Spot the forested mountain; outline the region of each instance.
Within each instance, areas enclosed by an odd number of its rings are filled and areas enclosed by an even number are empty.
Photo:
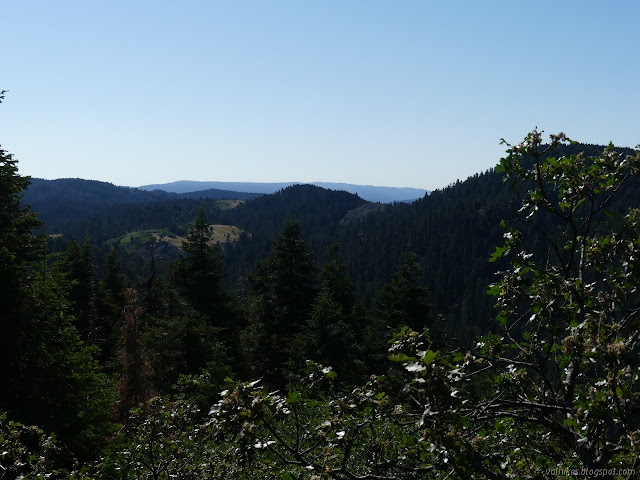
[[[137,203],[119,202],[124,196],[111,195],[116,200],[111,205],[100,202],[99,195],[87,200],[85,195],[47,196],[46,208],[37,196],[26,196],[35,209],[42,204],[47,214],[43,216],[46,233],[62,235],[56,241],[60,250],[72,238],[83,239],[86,235],[104,256],[113,245],[112,239],[139,231],[165,229],[176,235],[182,235],[202,204],[211,223],[236,226],[246,232],[237,241],[225,246],[226,287],[232,288],[253,269],[257,261],[266,256],[273,239],[288,218],[299,221],[312,248],[316,262],[320,262],[329,246],[335,242],[340,243],[348,274],[353,280],[359,296],[365,305],[371,305],[374,297],[410,249],[417,253],[423,272],[421,280],[429,286],[430,297],[436,312],[456,321],[451,327],[461,324],[485,328],[491,315],[491,308],[484,292],[493,270],[486,260],[501,236],[498,220],[509,214],[508,206],[512,193],[497,173],[488,172],[438,191],[412,204],[381,205],[346,223],[341,221],[368,203],[354,195],[307,185],[291,186],[279,192],[237,204],[233,209],[214,199],[162,199],[162,192],[149,192],[149,198],[134,190],[129,194]],[[471,277],[475,285],[468,285]]]
[[[38,214],[41,220],[48,224],[47,231],[54,234],[56,226],[70,223],[103,213],[115,205],[160,202],[175,199],[235,199],[244,200],[258,197],[261,194],[210,189],[201,191],[177,194],[160,190],[147,191],[134,188],[117,186],[107,182],[79,179],[66,179],[48,180],[33,178],[23,199],[24,203],[30,205]]]
[[[486,288],[498,266],[489,264],[487,260],[502,236],[499,220],[511,217],[510,203],[516,198],[513,191],[503,181],[503,175],[490,171],[434,192],[430,195],[409,205],[394,205],[377,214],[366,217],[359,223],[348,225],[336,232],[336,240],[341,244],[348,272],[365,304],[370,305],[382,285],[387,282],[407,251],[415,252],[423,272],[420,279],[429,289],[428,298],[436,313],[444,316],[447,330],[461,336],[467,336],[487,328],[492,315],[490,301],[485,294]]]
[[[245,192],[258,192],[267,194],[274,193],[293,185],[300,184],[302,182],[273,182],[269,183],[245,182],[192,181],[177,181],[172,183],[146,185],[137,187],[144,190],[161,190],[178,193],[191,192],[212,188]],[[385,203],[400,202],[409,202],[422,197],[428,192],[423,189],[404,187],[394,187],[363,185],[357,185],[345,183],[327,182],[307,182],[309,184],[332,190],[343,191],[355,194],[368,201]]]
[[[436,191],[422,199],[407,205],[399,204],[391,206],[376,214],[365,217],[359,223],[348,225],[333,232],[333,240],[340,243],[348,274],[353,280],[360,297],[369,306],[383,284],[387,282],[407,251],[416,252],[422,269],[421,281],[429,288],[428,298],[436,314],[445,316],[443,328],[461,338],[468,338],[488,328],[494,316],[493,301],[486,293],[487,286],[494,281],[496,272],[505,267],[499,262],[489,263],[488,259],[501,242],[504,231],[500,221],[514,222],[526,185],[513,181],[507,182],[503,173],[490,170]],[[626,184],[608,207],[613,211],[621,212],[630,206],[640,207],[640,182],[634,177]],[[604,146],[574,144],[559,146],[553,155],[568,156],[583,152],[587,155],[597,155]],[[535,243],[543,239],[534,232],[528,231],[530,242]],[[631,154],[633,150],[621,148],[622,154]]]
[[[510,146],[497,168],[448,186],[410,204],[374,205],[353,194],[298,184],[254,199],[164,198],[162,193],[119,192],[107,184],[83,190],[77,180],[64,193],[48,195],[45,230],[23,196],[29,180],[19,175],[15,158],[0,148],[0,291],[4,308],[0,312],[0,383],[11,386],[0,394],[0,477],[105,480],[115,478],[298,478],[302,479],[547,478],[557,466],[633,477],[637,463],[640,433],[638,360],[640,352],[640,187],[640,153],[570,143],[561,135],[552,138],[553,157],[535,130],[521,144]],[[29,198],[33,205],[44,201],[47,192]]]
[[[108,240],[138,231],[167,229],[170,234],[185,235],[189,224],[202,204],[211,223],[238,227],[244,232],[237,241],[224,245],[227,288],[234,289],[269,251],[272,241],[288,217],[299,221],[318,264],[332,243],[337,242],[348,273],[363,304],[371,307],[377,293],[389,279],[408,251],[415,252],[422,271],[420,279],[428,288],[428,298],[435,314],[443,316],[440,328],[468,339],[488,328],[493,318],[492,300],[486,295],[486,288],[502,265],[487,261],[504,234],[499,221],[512,219],[522,192],[504,181],[504,175],[491,170],[452,184],[410,204],[381,205],[368,203],[354,195],[341,191],[332,191],[309,185],[293,185],[275,193],[234,204],[233,208],[212,198],[190,199],[159,191],[148,192],[81,180],[56,181],[65,188],[53,188],[51,183],[35,180],[25,199],[37,210],[38,206],[44,209],[45,232],[64,235],[56,241],[61,249],[72,238],[83,239],[87,234],[102,256],[114,245]],[[631,183],[618,195],[618,205],[640,205],[636,183]],[[596,145],[563,145],[557,155],[570,155],[580,151],[592,156],[604,148]],[[354,221],[340,222],[368,205],[373,206]],[[47,193],[51,189],[57,194]]]
[[[223,199],[217,198],[219,191],[212,197],[198,196],[209,191],[186,194],[168,194],[158,191],[136,197],[141,192],[133,189],[133,194],[138,201],[134,203],[122,201],[128,194],[128,189],[124,189],[125,195],[113,195],[118,200],[107,204],[96,199],[93,192],[72,190],[69,195],[65,189],[57,195],[40,194],[39,188],[34,189],[35,195],[26,195],[23,204],[31,203],[32,209],[43,208],[47,214],[41,217],[44,221],[44,232],[57,237],[57,243],[65,243],[74,238],[80,239],[88,236],[98,249],[107,240],[140,230],[165,229],[177,235],[186,234],[188,226],[202,204],[211,223],[237,226],[249,233],[255,244],[268,245],[281,228],[287,218],[296,218],[307,228],[315,230],[333,227],[350,211],[367,203],[355,195],[340,191],[332,191],[309,185],[294,185],[272,195],[233,193]],[[253,199],[237,199],[243,196],[253,196]],[[258,256],[249,253],[256,261]],[[117,194],[124,193],[116,189]]]

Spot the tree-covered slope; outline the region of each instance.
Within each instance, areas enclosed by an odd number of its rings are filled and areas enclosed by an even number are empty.
[[[310,185],[291,186],[272,194],[231,204],[209,198],[187,199],[163,192],[144,192],[101,183],[78,180],[62,180],[55,183],[35,180],[26,200],[44,220],[47,233],[61,233],[66,241],[88,235],[98,247],[108,240],[133,232],[149,229],[167,229],[178,235],[186,235],[186,228],[202,204],[211,223],[237,226],[245,232],[238,240],[224,246],[227,287],[231,288],[251,271],[257,262],[266,256],[274,239],[288,217],[300,222],[318,263],[332,243],[339,241],[341,254],[361,300],[371,306],[376,294],[402,261],[404,254],[410,250],[417,254],[423,273],[422,281],[429,287],[429,299],[437,313],[445,320],[441,328],[465,337],[487,329],[494,315],[491,300],[484,294],[500,265],[486,262],[502,237],[500,221],[513,219],[522,191],[511,183],[505,183],[500,173],[488,171],[450,185],[410,204],[387,205],[381,208],[345,191],[333,191]],[[637,183],[634,179],[621,191],[611,209],[640,204]],[[554,154],[559,156],[584,151],[588,155],[594,155],[604,147],[594,145],[565,145]],[[373,206],[355,220],[343,221],[368,206]]]
[[[32,209],[37,212],[41,220],[45,222],[45,228],[47,232],[54,233],[60,232],[64,227],[80,220],[98,216],[106,212],[115,205],[148,203],[180,199],[234,199],[243,200],[255,198],[260,194],[247,193],[213,189],[179,194],[159,190],[147,191],[134,188],[119,186],[106,182],[73,178],[69,179],[46,180],[34,178],[26,191],[23,203],[31,205]]]
[[[502,268],[501,262],[489,263],[488,259],[502,240],[503,230],[500,225],[501,221],[513,221],[520,206],[525,184],[506,181],[503,174],[491,170],[455,183],[411,204],[397,204],[334,231],[332,239],[342,243],[341,253],[360,296],[369,306],[384,283],[388,281],[405,253],[411,249],[417,254],[423,273],[423,281],[429,288],[429,298],[436,314],[444,316],[443,328],[451,334],[464,338],[487,329],[495,316],[491,300],[486,294],[487,286],[494,280],[496,272]],[[640,207],[640,186],[637,178],[631,178],[608,207],[612,212],[623,212],[627,207]],[[573,144],[559,147],[553,156],[569,156],[584,150],[585,155],[597,155],[604,146]],[[534,232],[527,232],[531,243],[539,242],[542,238]],[[630,149],[622,149],[623,154],[632,153]],[[533,248],[544,248],[539,244]],[[532,160],[525,158],[524,163]]]

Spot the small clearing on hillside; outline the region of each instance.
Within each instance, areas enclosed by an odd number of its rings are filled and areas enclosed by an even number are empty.
[[[183,242],[186,241],[186,236],[178,235],[167,229],[149,229],[130,232],[115,239],[108,240],[105,244],[114,244],[118,245],[126,250],[133,250],[147,244],[165,242],[181,250]],[[237,241],[243,231],[238,227],[231,225],[226,225],[214,224],[209,226],[211,244],[232,242]]]
[[[224,225],[214,224],[209,226],[209,230],[211,235],[210,240],[210,244],[232,242],[238,240],[243,230],[235,226],[229,225]],[[180,249],[181,249],[183,242],[186,241],[186,237],[175,235],[168,235],[157,232],[151,232],[156,241],[164,241]]]

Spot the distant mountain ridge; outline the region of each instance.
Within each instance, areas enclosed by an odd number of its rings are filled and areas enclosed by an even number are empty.
[[[195,191],[176,192],[160,189],[141,189],[133,187],[118,186],[108,182],[75,178],[64,178],[52,180],[48,180],[37,178],[31,178],[29,187],[26,192],[26,200],[31,201],[55,201],[82,200],[86,202],[98,202],[102,204],[133,203],[156,201],[179,198],[195,198],[232,199],[247,200],[259,197],[262,193],[232,191],[212,188],[202,189]]]
[[[270,182],[266,183],[252,182],[187,181],[182,180],[163,184],[142,185],[136,188],[149,191],[160,190],[177,193],[194,192],[209,189],[229,190],[239,192],[246,192],[270,194],[296,184],[309,184],[332,190],[343,191],[355,194],[367,201],[384,203],[401,202],[410,202],[424,197],[428,190],[408,187],[393,187],[350,184],[346,183],[324,182]]]
[[[126,204],[138,204],[163,202],[182,199],[225,199],[248,200],[256,198],[263,194],[259,193],[236,192],[216,189],[208,189],[195,192],[176,193],[160,190],[151,191],[119,186],[106,182],[73,178],[67,178],[52,180],[32,178],[23,198],[23,203],[31,205],[34,211],[38,212],[40,219],[48,222],[62,217],[69,218],[81,218],[99,211],[105,211],[115,205]]]

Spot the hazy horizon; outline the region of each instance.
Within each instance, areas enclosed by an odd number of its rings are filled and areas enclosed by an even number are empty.
[[[56,3],[34,0],[3,5],[4,43],[0,89],[9,91],[0,109],[0,144],[18,159],[21,174],[42,178],[87,178],[123,185],[161,184],[183,178],[217,181],[280,182],[289,177],[305,183],[326,182],[437,189],[495,166],[505,150],[500,138],[516,144],[536,126],[550,134],[563,131],[578,142],[635,146],[639,141],[634,114],[640,106],[635,57],[640,41],[635,32],[640,6],[632,3],[482,2],[435,3],[412,0],[401,2],[366,1],[301,3],[290,0],[226,2],[196,0],[185,3],[116,0],[101,4],[70,0]]]
[[[253,181],[231,180],[198,180],[182,179],[163,182],[143,183],[134,185],[128,184],[117,184],[108,180],[104,180],[92,178],[86,178],[74,176],[67,177],[45,178],[41,176],[29,175],[30,178],[52,181],[68,179],[76,179],[103,182],[113,184],[117,186],[132,188],[138,188],[153,185],[165,185],[183,182],[206,183],[218,183],[269,184],[338,184],[377,187],[405,189],[429,190],[423,187],[402,186],[388,185],[378,185],[337,181],[318,181],[314,180],[310,181],[288,180],[268,181]]]

